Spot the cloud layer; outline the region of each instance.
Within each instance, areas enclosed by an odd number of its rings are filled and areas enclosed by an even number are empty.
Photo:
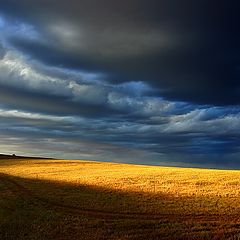
[[[29,1],[0,0],[1,7],[0,14],[0,116],[1,146],[3,152],[29,153],[50,156],[62,156],[70,158],[82,158],[155,164],[239,167],[240,145],[239,140],[240,120],[240,91],[239,70],[240,62],[239,29],[237,25],[239,18],[236,6],[225,1],[216,2],[202,1],[197,3],[190,1],[140,1],[133,0],[126,2],[104,0],[100,1],[54,1]]]

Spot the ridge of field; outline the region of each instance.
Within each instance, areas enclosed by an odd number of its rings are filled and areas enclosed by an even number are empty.
[[[81,233],[76,239],[103,239],[145,239],[147,235],[149,239],[213,239],[237,239],[240,235],[240,171],[232,170],[220,170],[187,168],[165,167],[97,162],[78,160],[15,159],[14,159],[0,159],[0,180],[2,180],[2,195],[5,199],[0,201],[0,205],[5,206],[5,211],[16,208],[8,205],[7,201],[11,202],[11,194],[6,198],[6,192],[10,191],[26,201],[39,205],[42,212],[51,211],[52,216],[59,215],[61,220],[62,215],[74,216],[74,220],[61,228],[65,229],[68,225],[76,224],[76,215],[81,217],[81,223],[84,227],[84,231],[88,232],[88,236],[81,238]],[[89,226],[89,219],[96,222],[104,220],[104,226]],[[66,235],[61,239],[73,239],[79,229],[75,228],[75,234]],[[45,239],[59,239],[59,236],[49,234]],[[98,231],[106,229],[94,236],[94,227]],[[143,231],[146,227],[149,230]],[[30,235],[29,240],[34,236]],[[9,232],[5,229],[5,234]]]
[[[124,191],[128,191],[152,193],[166,193],[181,196],[189,196],[193,195],[202,196],[227,196],[236,197],[240,196],[240,171],[236,170],[224,170],[206,169],[188,168],[166,167],[139,165],[111,163],[77,160],[42,160],[28,159],[26,160],[0,160],[0,172],[10,175],[33,179],[37,178],[40,179],[83,184],[95,186],[99,186]]]

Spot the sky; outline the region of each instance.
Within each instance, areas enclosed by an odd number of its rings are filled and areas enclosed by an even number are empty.
[[[240,168],[240,27],[239,4],[235,1],[220,0],[216,1],[203,0],[199,1],[185,0],[131,0],[125,1],[105,0],[0,0],[0,153],[73,159],[85,159],[155,165],[226,168]]]

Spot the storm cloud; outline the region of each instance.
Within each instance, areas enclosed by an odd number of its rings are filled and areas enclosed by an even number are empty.
[[[199,166],[240,167],[238,161],[240,154],[239,136],[240,124],[240,55],[239,4],[227,1],[203,1],[131,0],[126,2],[105,0],[71,0],[67,1],[27,0],[0,0],[0,115],[1,145],[4,152],[12,151],[50,156],[65,156],[71,158],[83,158],[156,164]],[[38,150],[32,151],[32,145],[37,146]],[[12,139],[12,148],[8,146]]]

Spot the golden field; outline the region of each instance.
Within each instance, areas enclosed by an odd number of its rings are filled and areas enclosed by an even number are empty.
[[[0,159],[0,239],[134,239],[240,239],[240,171],[166,167],[162,167],[70,160],[22,159]]]

